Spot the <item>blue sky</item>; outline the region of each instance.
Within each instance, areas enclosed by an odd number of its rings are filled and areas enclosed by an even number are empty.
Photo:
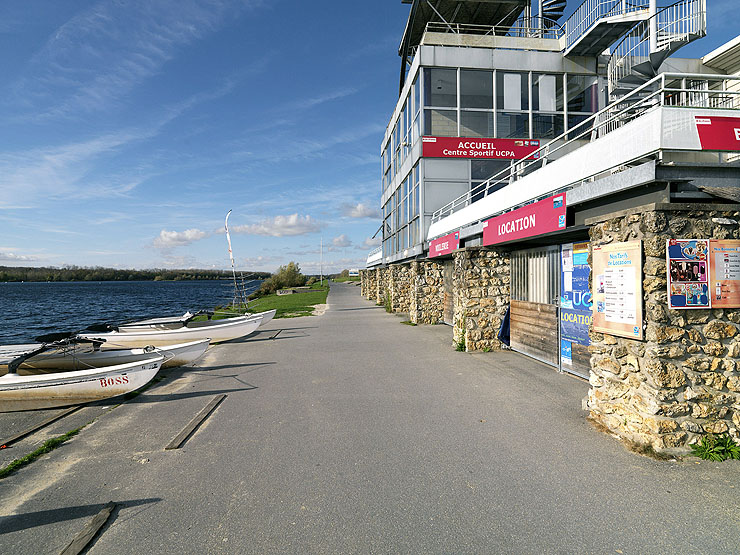
[[[306,273],[319,272],[319,242],[324,244],[324,268],[334,271],[363,265],[378,225],[380,141],[397,96],[399,61],[397,49],[409,7],[397,2],[355,2],[288,0],[128,1],[62,1],[0,2],[0,212],[0,265],[210,268],[230,267],[222,224],[229,209],[234,254],[239,268],[271,271],[294,259]]]
[[[318,273],[322,238],[324,270],[362,267],[379,222],[379,151],[384,129],[397,98],[399,62],[397,51],[409,8],[398,0],[369,1],[305,0],[113,0],[62,2],[54,0],[0,1],[0,265],[213,268],[229,268],[223,221],[229,208],[234,253],[239,269],[272,271],[290,261],[297,261],[306,273]],[[680,56],[701,56],[735,36],[736,0],[709,0],[709,36],[681,51]],[[569,12],[579,4],[570,0]]]

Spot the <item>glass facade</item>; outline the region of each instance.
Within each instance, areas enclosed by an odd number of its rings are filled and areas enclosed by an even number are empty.
[[[497,70],[480,70],[456,68],[421,67],[407,95],[400,103],[381,152],[382,189],[387,201],[383,207],[383,256],[390,256],[422,242],[420,159],[410,168],[406,163],[422,136],[530,139],[551,139],[578,125],[598,110],[598,78],[594,75]],[[469,160],[469,187],[475,192],[475,187],[510,164],[509,160]]]

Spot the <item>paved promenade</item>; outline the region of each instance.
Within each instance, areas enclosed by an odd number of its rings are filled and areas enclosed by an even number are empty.
[[[91,544],[92,553],[740,553],[740,462],[710,463],[691,458],[678,462],[660,462],[632,454],[613,438],[592,428],[580,406],[589,385],[513,353],[470,354],[454,352],[448,326],[411,327],[362,298],[354,284],[332,284],[325,315],[273,321],[254,337],[214,347],[196,368],[168,370],[164,379],[139,396],[116,408],[90,407],[75,417],[96,419],[69,442],[0,482],[0,553],[25,554],[59,553],[108,501],[119,503],[108,523]],[[216,394],[228,396],[181,449],[164,451],[164,447]],[[23,446],[40,440],[38,436],[2,452],[3,457],[23,455]],[[0,426],[20,426],[18,416],[0,415]]]

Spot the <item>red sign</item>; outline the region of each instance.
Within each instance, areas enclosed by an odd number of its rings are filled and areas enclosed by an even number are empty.
[[[539,235],[559,230],[566,227],[566,194],[562,193],[487,220],[483,225],[483,246]]]
[[[455,232],[438,238],[431,241],[429,249],[429,256],[430,258],[451,253],[459,248],[459,232]]]
[[[695,116],[695,120],[700,140],[701,146],[703,150],[716,150],[733,151],[740,150],[740,118],[732,117],[707,117]]]
[[[448,137],[422,137],[422,157],[459,158],[499,159],[513,159],[538,158],[538,155],[531,156],[533,152],[540,148],[540,140],[518,139],[500,139],[478,138]]]

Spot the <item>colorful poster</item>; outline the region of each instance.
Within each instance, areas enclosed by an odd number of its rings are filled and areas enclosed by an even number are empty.
[[[570,244],[561,245],[561,287],[560,310],[560,335],[563,340],[585,346],[590,346],[589,329],[592,319],[592,297],[589,285],[589,278],[591,270],[588,264],[588,242]]]
[[[593,281],[594,287],[592,311],[594,331],[638,339],[643,339],[643,320],[642,303],[643,299],[642,278],[642,241],[631,241],[593,247]]]
[[[483,223],[483,242],[484,246],[535,236],[566,228],[566,193],[561,193],[492,218]]]
[[[740,240],[709,240],[709,251],[710,298],[711,307],[716,308],[740,308]]]
[[[711,307],[711,301],[709,291],[709,262],[708,258],[709,246],[709,240],[689,239],[668,239],[667,244],[667,272],[669,308],[674,309],[702,309]]]
[[[529,158],[536,159],[538,155],[532,156],[532,153],[540,148],[541,144],[539,140],[517,139],[465,138],[461,137],[422,137],[422,157],[491,159],[511,159],[515,160]]]
[[[570,341],[562,339],[560,343],[561,345],[561,364],[563,365],[572,366],[572,344]]]
[[[451,253],[459,248],[459,231],[435,239],[430,242],[429,251],[429,256],[430,258]]]
[[[740,150],[740,118],[735,117],[699,116],[695,116],[695,121],[702,149],[707,150],[735,151]]]

